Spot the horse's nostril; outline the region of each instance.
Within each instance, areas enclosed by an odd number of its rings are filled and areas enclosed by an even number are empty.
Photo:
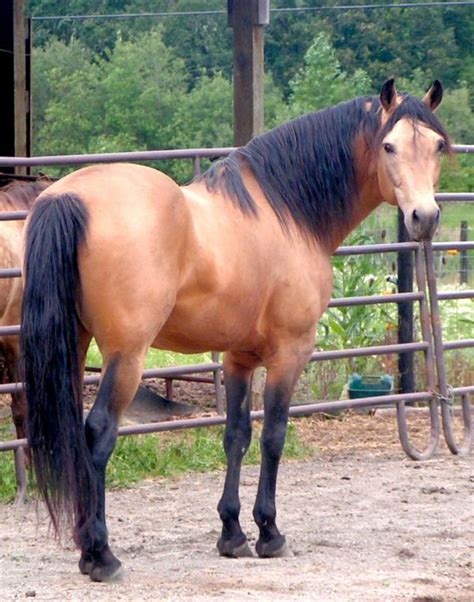
[[[441,213],[440,210],[441,209],[438,209],[435,216],[435,221],[438,222],[439,222]]]
[[[413,210],[412,216],[413,222],[418,222],[419,220],[420,219],[418,214],[416,210]]]

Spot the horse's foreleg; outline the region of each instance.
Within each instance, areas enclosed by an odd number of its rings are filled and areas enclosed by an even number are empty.
[[[284,537],[276,526],[276,506],[275,499],[278,468],[284,445],[287,429],[289,406],[294,387],[309,354],[303,354],[303,360],[287,360],[293,356],[290,352],[283,362],[268,366],[268,372],[264,395],[264,424],[261,437],[261,469],[257,496],[253,514],[260,531],[259,538],[256,544],[256,551],[260,557],[275,557],[288,555],[289,551]]]
[[[252,370],[238,364],[232,360],[230,355],[226,355],[224,366],[225,384],[227,404],[227,414],[224,444],[227,460],[227,470],[223,494],[218,506],[218,511],[223,524],[222,533],[217,545],[220,556],[235,557],[252,556],[246,537],[241,528],[239,520],[240,509],[239,490],[240,471],[243,458],[250,444],[251,438],[250,405],[250,385]]]
[[[109,548],[105,512],[105,479],[106,467],[116,443],[119,419],[122,413],[133,397],[140,381],[143,357],[126,357],[116,353],[108,359],[95,403],[87,418],[85,428],[86,437],[96,475],[96,492],[91,492],[91,495],[95,494],[97,502],[97,510],[95,519],[91,525],[84,525],[79,521],[76,527],[75,539],[81,548],[80,571],[84,574],[89,574],[93,581],[109,581],[117,577],[121,569],[121,564]]]

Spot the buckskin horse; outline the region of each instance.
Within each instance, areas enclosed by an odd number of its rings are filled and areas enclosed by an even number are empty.
[[[106,165],[86,167],[64,177],[41,194],[30,215],[26,233],[25,282],[21,337],[28,408],[28,438],[38,484],[57,531],[66,524],[73,524],[74,539],[81,551],[79,569],[95,581],[113,580],[122,570],[107,541],[104,474],[116,441],[119,420],[138,387],[144,358],[149,346],[192,353],[213,349],[223,352],[228,417],[223,441],[228,462],[224,490],[218,508],[223,527],[217,550],[222,556],[237,557],[252,554],[239,521],[239,482],[241,463],[251,438],[249,386],[253,369],[263,364],[267,370],[261,443],[261,472],[253,514],[260,533],[255,549],[260,557],[277,557],[288,553],[287,543],[277,527],[275,498],[278,467],[285,438],[291,393],[315,346],[315,326],[330,301],[332,282],[330,256],[346,235],[383,201],[401,207],[411,238],[420,241],[431,239],[441,215],[433,196],[440,172],[440,154],[451,151],[448,136],[433,112],[442,100],[442,85],[436,80],[423,99],[397,93],[393,80],[386,81],[378,97],[358,98],[293,120],[253,139],[213,166],[191,185],[180,187],[162,172],[138,165]],[[81,381],[86,350],[93,335],[103,355],[104,366],[97,398],[84,426],[81,399]]]
[[[51,181],[45,178],[30,182],[14,181],[0,189],[0,212],[29,210],[37,196],[48,187]],[[20,220],[0,221],[0,269],[12,268],[20,266],[22,260],[21,245],[21,238],[24,222]],[[0,283],[0,327],[10,326],[19,324],[21,315],[22,287],[21,278],[1,278]],[[0,377],[2,382],[17,382],[18,366],[20,355],[20,347],[18,337],[14,336],[0,336],[0,355],[4,365],[4,370]],[[11,408],[13,421],[15,426],[18,439],[26,437],[26,400],[22,389],[11,394],[12,399]]]

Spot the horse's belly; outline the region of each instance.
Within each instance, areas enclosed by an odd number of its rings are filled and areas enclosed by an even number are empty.
[[[243,302],[212,298],[214,299],[182,306],[178,305],[172,313],[151,346],[183,353],[196,353],[208,351],[224,351],[234,349],[241,349],[257,346],[261,336],[258,331],[258,319],[259,311],[255,304],[247,305]]]

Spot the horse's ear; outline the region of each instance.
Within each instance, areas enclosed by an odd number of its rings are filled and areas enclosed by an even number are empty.
[[[443,88],[441,83],[439,80],[435,80],[427,92],[422,101],[434,112],[438,107],[441,103],[443,95]]]
[[[394,78],[389,79],[383,84],[380,95],[380,101],[382,105],[386,112],[390,112],[394,110],[396,106],[397,92],[394,82]]]

